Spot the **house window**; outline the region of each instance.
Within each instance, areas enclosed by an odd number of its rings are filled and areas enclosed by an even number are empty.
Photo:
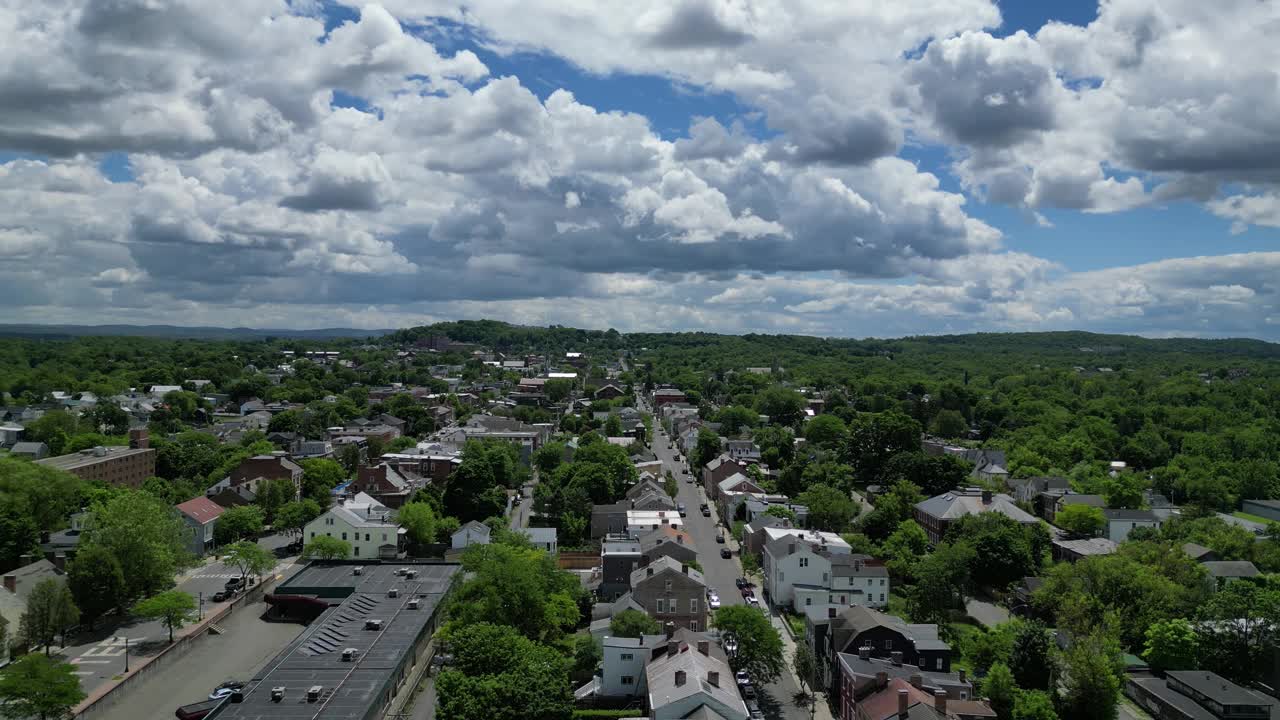
[[[629,653],[623,653],[620,657],[622,661],[629,661],[633,660],[633,654]]]
[[[940,671],[943,667],[943,658],[939,656],[936,660],[936,669]]]
[[[885,579],[881,578],[883,579],[880,579],[880,586],[883,587],[886,583]]]
[[[809,558],[803,557],[799,559],[799,567],[808,567]]]
[[[881,603],[885,602],[885,596],[883,593],[879,594],[879,600]]]
[[[365,540],[366,542],[370,541],[371,537],[369,533],[366,533],[365,536]]]
[[[693,598],[690,602],[690,613],[694,614],[698,613],[698,606],[699,602],[697,598]]]
[[[828,582],[829,576],[828,572],[827,574],[825,571],[822,575],[822,582],[824,583]]]
[[[690,621],[690,630],[694,632],[699,632],[699,625],[698,621],[694,620],[695,621]]]
[[[387,533],[382,533],[382,541],[385,542],[389,539],[388,538]]]
[[[347,541],[347,534],[345,531],[341,533],[341,539],[345,541],[346,539]]]
[[[633,685],[635,681],[634,676],[621,676],[621,685]]]
[[[315,536],[315,531],[311,531],[310,536],[312,538],[316,537]]]
[[[353,553],[355,557],[359,557],[360,553],[360,547],[358,544],[353,547]]]
[[[667,580],[665,584],[665,588],[668,592],[672,590],[672,582],[671,580]]]
[[[806,597],[805,600],[805,605],[808,606],[812,605],[812,597]]]
[[[661,598],[656,600],[656,613],[661,614],[665,612],[665,600]]]
[[[886,639],[884,643],[885,650],[892,650],[892,640],[890,639]]]
[[[778,575],[779,582],[781,582],[785,580],[785,575],[784,573],[780,571]]]

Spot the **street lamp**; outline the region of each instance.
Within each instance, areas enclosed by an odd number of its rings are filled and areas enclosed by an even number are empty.
[[[198,620],[203,620],[203,605],[204,601],[203,596],[203,592],[200,590],[199,595]]]
[[[125,663],[124,672],[127,674],[129,671],[129,646],[128,644],[130,639],[126,636],[124,636],[124,657]],[[115,639],[119,639],[118,635]]]

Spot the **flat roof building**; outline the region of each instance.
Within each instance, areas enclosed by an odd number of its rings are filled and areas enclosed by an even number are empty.
[[[347,563],[309,565],[265,597],[275,610],[287,615],[318,612],[305,631],[250,680],[241,703],[224,703],[207,718],[258,720],[365,720],[381,717],[400,690],[411,690],[405,683],[416,664],[427,660],[423,653],[438,623],[437,612],[462,566],[450,563]]]
[[[37,464],[68,472],[87,481],[98,480],[112,485],[138,488],[149,477],[155,475],[156,451],[148,447],[100,446],[74,453],[37,460]]]

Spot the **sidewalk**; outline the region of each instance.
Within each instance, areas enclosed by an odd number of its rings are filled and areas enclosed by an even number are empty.
[[[796,643],[786,622],[775,612],[770,607],[769,612],[770,621],[781,636],[784,648],[785,672],[798,688],[802,686],[794,672],[793,661],[796,647]],[[817,700],[814,720],[833,720],[825,695]]]

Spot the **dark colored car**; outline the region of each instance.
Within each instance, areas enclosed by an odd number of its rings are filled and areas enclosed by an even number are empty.
[[[225,601],[228,597],[228,593],[224,590],[220,590],[215,593],[212,597],[212,602],[221,602]]]
[[[740,577],[735,580],[735,584],[738,589],[742,590],[750,586],[750,582],[745,578]]]
[[[726,547],[725,548],[721,548],[720,552],[720,556],[725,559],[732,559],[732,553],[730,549]]]
[[[701,512],[704,517],[710,517],[711,513],[709,507],[704,506],[701,508]]]
[[[231,595],[244,589],[246,582],[244,576],[227,580],[224,587],[228,595]]]
[[[725,538],[723,533],[717,533],[716,538],[716,543],[721,544],[725,543]]]

